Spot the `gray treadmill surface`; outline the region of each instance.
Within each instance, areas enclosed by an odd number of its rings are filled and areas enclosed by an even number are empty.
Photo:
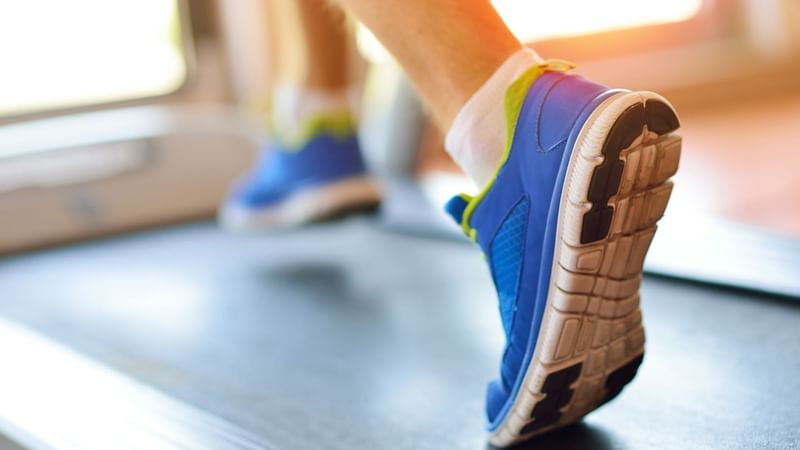
[[[274,235],[224,235],[211,224],[188,225],[14,256],[0,261],[0,313],[125,374],[253,432],[280,449],[486,449],[483,402],[485,383],[496,374],[503,338],[490,278],[477,249],[462,243],[421,238],[388,232],[368,220],[357,219]],[[646,277],[643,286],[643,311],[648,341],[646,356],[638,377],[616,400],[590,415],[580,424],[536,440],[525,448],[593,449],[688,448],[799,448],[800,440],[800,303],[656,278]]]

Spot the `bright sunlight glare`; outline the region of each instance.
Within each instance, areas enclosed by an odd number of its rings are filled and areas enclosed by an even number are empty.
[[[560,0],[549,2],[530,0],[493,0],[492,2],[509,27],[520,40],[527,43],[553,38],[585,35],[600,32],[652,25],[685,21],[697,15],[703,5],[703,0],[672,0],[668,1],[650,0]],[[367,29],[360,25],[358,35],[358,45],[361,52],[374,63],[389,60],[390,56]]]
[[[164,94],[179,87],[187,75],[182,52],[176,0],[27,0],[0,2],[0,108],[0,116]]]
[[[672,0],[668,1],[652,0],[561,0],[550,2],[523,0],[492,0],[495,7],[518,38],[524,42],[531,42],[550,38],[575,36],[614,30],[685,21],[695,16],[702,6],[703,0]]]

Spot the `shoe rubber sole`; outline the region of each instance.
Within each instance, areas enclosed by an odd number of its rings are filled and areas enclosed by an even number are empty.
[[[317,187],[302,190],[271,207],[258,209],[224,206],[219,213],[218,220],[224,228],[233,231],[257,231],[286,229],[306,224],[327,221],[358,213],[375,211],[381,202],[382,194],[376,182],[369,177],[361,176],[345,179]]]
[[[680,126],[675,110],[664,98],[650,92],[620,92],[606,99],[593,111],[582,127],[573,147],[562,190],[548,297],[533,355],[518,393],[506,416],[493,432],[490,441],[495,446],[506,447],[572,423],[617,396],[634,377],[643,360],[645,337],[639,303],[639,292],[644,258],[673,189],[669,178],[677,171],[682,139],[672,133]]]

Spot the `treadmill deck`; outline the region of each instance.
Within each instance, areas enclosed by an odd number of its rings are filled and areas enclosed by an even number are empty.
[[[370,220],[356,219],[273,235],[225,235],[210,224],[193,224],[14,256],[0,261],[0,314],[167,395],[223,419],[259,437],[276,449],[450,449],[486,449],[483,407],[485,384],[497,374],[503,336],[490,276],[477,248],[462,243],[415,237],[386,231]],[[642,292],[647,353],[637,378],[615,401],[593,413],[580,424],[536,440],[529,448],[800,448],[800,303],[646,276]]]

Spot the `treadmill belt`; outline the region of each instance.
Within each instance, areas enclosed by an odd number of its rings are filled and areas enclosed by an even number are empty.
[[[492,282],[476,247],[458,242],[416,237],[386,231],[370,220],[355,219],[274,235],[225,235],[206,222],[13,256],[0,261],[0,314],[123,374],[255,434],[279,449],[486,449],[483,404],[486,383],[496,375],[503,339]],[[537,440],[530,448],[791,448],[800,440],[800,356],[800,305],[766,297],[646,276],[642,290],[647,352],[637,378],[617,399],[589,416],[583,423]]]

